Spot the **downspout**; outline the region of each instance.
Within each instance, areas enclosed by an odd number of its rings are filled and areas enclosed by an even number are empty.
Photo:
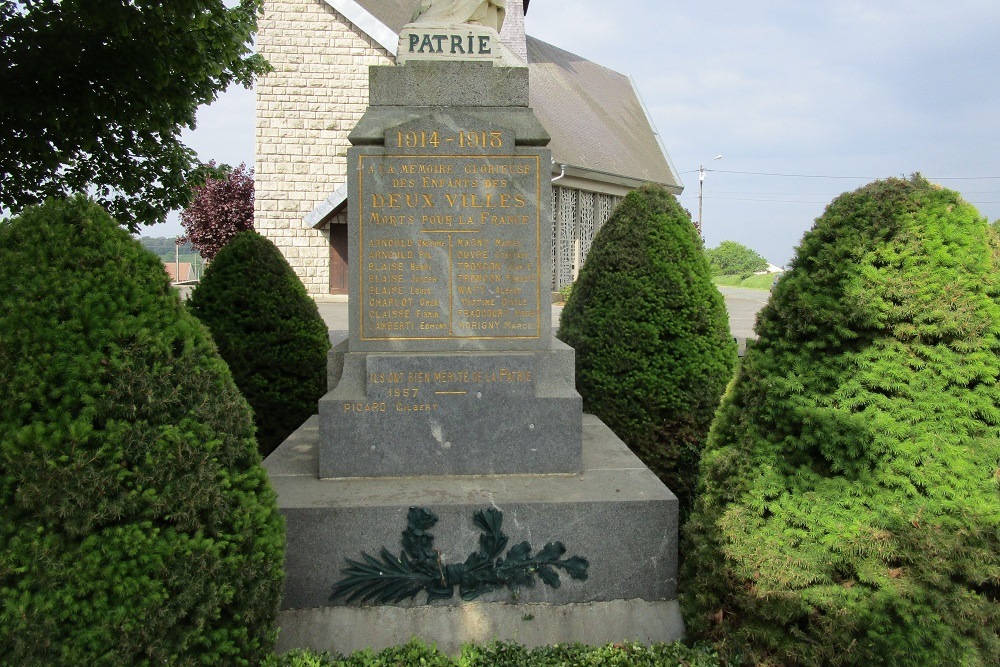
[[[566,174],[566,164],[560,164],[561,172],[558,176],[550,180],[553,183],[563,178]]]
[[[558,214],[553,210],[553,216],[556,223],[554,231],[555,241],[557,248],[561,243],[561,224],[558,224]],[[556,264],[553,268],[554,274],[556,277],[556,286],[560,288],[558,277],[561,273],[560,267],[561,261],[560,254],[556,253]],[[562,163],[560,166],[561,171],[559,175],[551,180],[551,184],[563,178],[566,174],[566,164]]]

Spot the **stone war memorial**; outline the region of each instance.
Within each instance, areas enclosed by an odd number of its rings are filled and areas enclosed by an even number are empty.
[[[506,55],[496,30],[503,18],[503,1],[420,1],[414,21],[401,32],[396,66],[371,66],[369,107],[348,138],[350,337],[330,352],[329,391],[313,416],[265,461],[287,524],[286,579],[278,650],[301,646],[342,652],[400,644],[416,636],[454,653],[468,641],[508,640],[532,646],[564,642],[673,641],[684,633],[677,601],[677,499],[601,421],[582,413],[582,401],[575,389],[573,350],[553,337],[551,322],[551,200],[549,138],[528,105],[528,67]]]

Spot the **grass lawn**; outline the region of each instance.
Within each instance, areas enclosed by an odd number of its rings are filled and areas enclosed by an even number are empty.
[[[775,274],[762,274],[760,275],[752,275],[745,279],[738,275],[728,275],[714,276],[713,280],[716,285],[736,287],[768,291],[771,289],[774,279]]]

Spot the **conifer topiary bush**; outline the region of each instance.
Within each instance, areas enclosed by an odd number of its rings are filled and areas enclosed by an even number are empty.
[[[267,659],[263,667],[581,667],[585,666],[642,667],[719,667],[718,655],[707,645],[686,646],[680,642],[646,645],[635,641],[597,646],[578,644],[559,644],[529,648],[519,644],[497,641],[481,644],[470,643],[463,646],[460,655],[453,658],[442,652],[434,644],[428,645],[415,637],[405,645],[387,647],[377,652],[367,648],[345,656],[300,649]]]
[[[688,214],[663,187],[647,185],[629,194],[598,233],[561,317],[558,337],[576,350],[576,385],[583,398],[584,409],[600,418],[679,496],[683,515],[692,497],[699,456],[719,399],[732,375],[737,355],[723,298],[715,286],[698,236]]]
[[[691,632],[714,638],[725,657],[761,664],[888,665],[1000,665],[1000,316],[997,256],[990,251],[985,220],[956,194],[915,177],[877,182],[835,199],[803,240],[792,265],[757,318],[758,342],[750,347],[722,403],[703,458],[702,491],[685,532],[686,562],[682,570],[682,602]]]
[[[220,250],[191,296],[189,304],[193,313],[209,328],[223,358],[229,365],[236,383],[253,408],[260,452],[265,457],[310,416],[318,411],[318,401],[326,392],[327,374],[326,370],[327,354],[330,347],[328,329],[301,282],[275,245],[257,232],[242,231]]]
[[[183,309],[158,258],[145,250],[97,205],[81,197],[66,201],[49,201],[0,226],[0,476],[0,663],[15,665],[119,665],[258,664],[271,649],[283,575],[284,525],[256,448],[250,411],[203,326]]]

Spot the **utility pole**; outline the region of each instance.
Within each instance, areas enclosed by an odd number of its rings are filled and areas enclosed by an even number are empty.
[[[707,171],[702,163],[699,167],[699,194],[698,217],[695,226],[700,238],[702,235],[702,231],[703,227],[702,223],[703,207],[703,185]],[[713,160],[719,160],[723,157],[721,154],[716,156]]]

